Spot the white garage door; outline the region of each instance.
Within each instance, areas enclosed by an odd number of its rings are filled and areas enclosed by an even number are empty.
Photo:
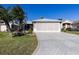
[[[60,32],[61,26],[60,28],[60,23],[34,23],[34,32]]]

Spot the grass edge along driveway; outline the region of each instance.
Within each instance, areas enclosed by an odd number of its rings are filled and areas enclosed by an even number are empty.
[[[79,35],[79,31],[65,31],[65,33],[67,33]]]
[[[0,55],[31,55],[34,51],[36,48],[38,43],[37,40],[36,36],[34,35],[30,36],[32,35],[27,35],[27,34],[23,36],[12,37],[10,34],[11,33],[4,32],[0,32]]]

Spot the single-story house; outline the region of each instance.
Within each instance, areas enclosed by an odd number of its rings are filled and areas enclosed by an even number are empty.
[[[73,21],[67,20],[65,20],[61,22],[60,20],[54,19],[50,19],[42,18],[44,19],[39,19],[31,21],[27,21],[25,25],[23,25],[22,29],[27,30],[31,29],[30,28],[34,31],[32,32],[61,32],[61,29],[64,28],[64,29],[71,28],[73,30],[79,30],[79,21],[77,20]],[[0,31],[7,31],[7,28],[4,22],[5,21],[0,20]],[[13,26],[11,22],[10,23],[11,29],[12,27],[14,31],[15,28],[15,31],[18,27],[18,24],[15,23]]]
[[[52,19],[44,19],[46,18],[43,19],[33,20],[33,32],[61,32],[61,21],[60,20]]]
[[[72,28],[72,24],[73,22],[69,20],[66,20],[62,22],[62,28],[67,29],[68,28]]]

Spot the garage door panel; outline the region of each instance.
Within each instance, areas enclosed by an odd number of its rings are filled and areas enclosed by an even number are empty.
[[[60,32],[60,23],[37,23],[35,26],[36,31],[41,32]]]

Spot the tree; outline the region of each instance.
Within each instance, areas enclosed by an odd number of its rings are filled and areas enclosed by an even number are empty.
[[[64,20],[60,18],[57,20],[60,20],[62,22]]]
[[[43,15],[41,18],[40,16],[40,19],[44,19]]]
[[[5,8],[2,6],[0,6],[0,20],[3,20],[5,23],[7,27],[8,31],[12,31],[11,30],[9,23],[12,19],[12,18],[9,14],[9,10]]]
[[[25,19],[25,14],[23,9],[18,5],[17,5],[13,7],[12,12],[14,18],[19,21],[19,29],[18,27],[19,30],[17,31],[24,31],[22,29],[23,23],[24,17]]]

